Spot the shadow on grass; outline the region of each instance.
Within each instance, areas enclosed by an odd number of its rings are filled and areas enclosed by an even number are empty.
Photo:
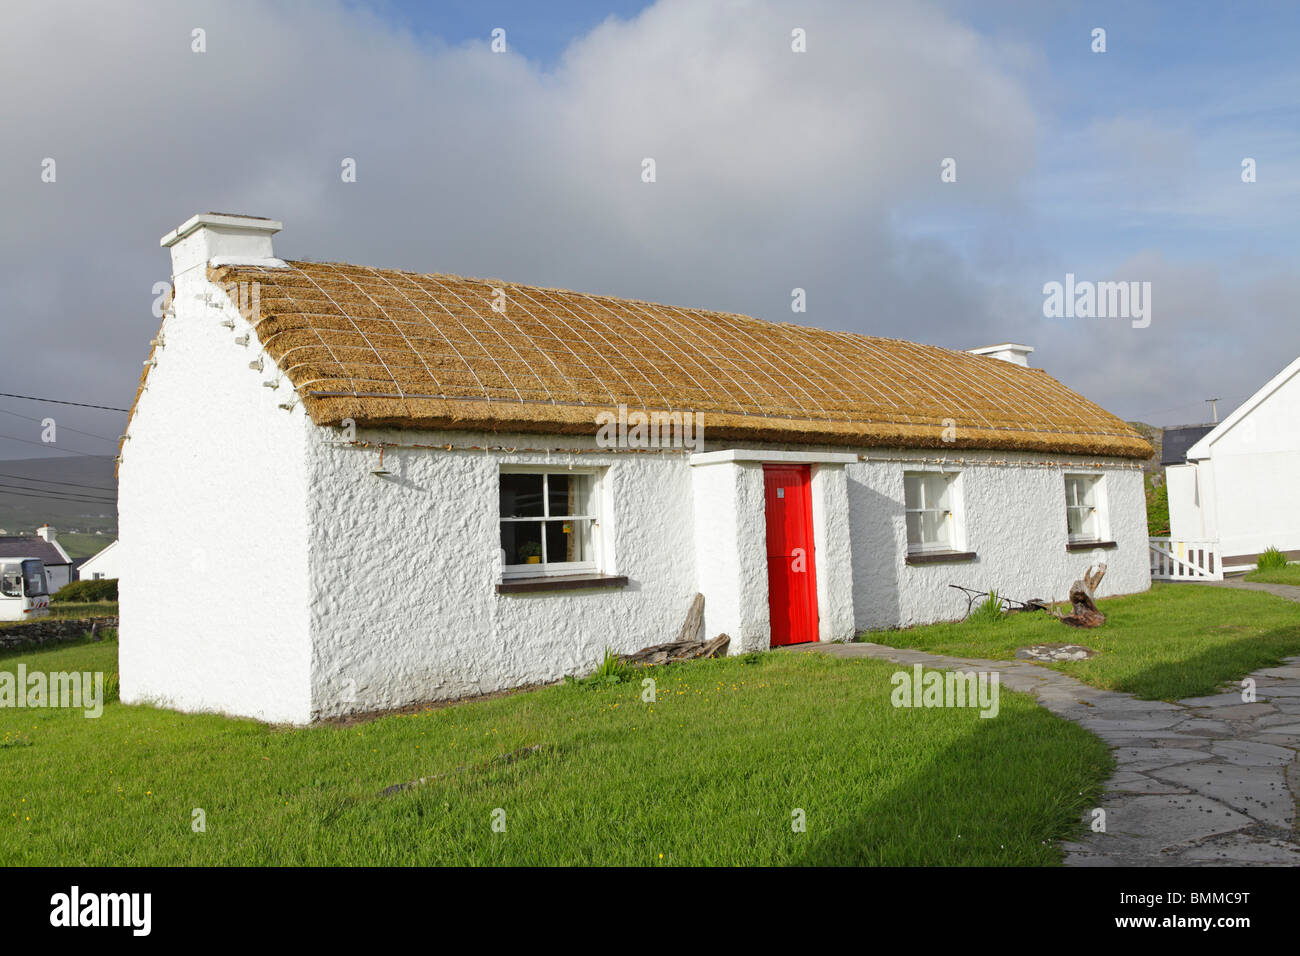
[[[1300,620],[1296,627],[1276,628],[1264,633],[1209,647],[1192,656],[1175,661],[1161,661],[1127,675],[1113,677],[1113,688],[1146,699],[1171,701],[1214,694],[1221,691],[1227,685],[1234,685],[1254,671],[1279,665],[1286,657],[1300,655]],[[1080,676],[1087,671],[1081,668],[1076,674]]]
[[[1106,745],[1083,729],[1034,706],[1034,711],[1019,711],[1013,719],[978,719],[969,733],[919,768],[904,784],[860,805],[843,807],[843,822],[829,831],[815,836],[790,861],[795,866],[886,866],[1049,865],[1060,861],[1058,842],[1081,834],[1083,812],[1097,803],[1114,763]],[[1048,793],[1044,793],[1041,781],[1055,781]]]

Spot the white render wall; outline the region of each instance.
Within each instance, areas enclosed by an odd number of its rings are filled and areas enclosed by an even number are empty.
[[[709,638],[725,632],[730,638],[728,653],[732,655],[767,649],[770,645],[770,610],[768,600],[764,483],[761,463],[723,461],[691,466],[696,521],[694,535],[699,592],[705,594],[705,633]]]
[[[311,627],[314,649],[311,665],[312,713],[317,717],[394,707],[425,700],[478,694],[590,672],[607,647],[621,653],[674,639],[697,589],[691,473],[684,457],[649,454],[540,455],[387,448],[383,463],[390,477],[375,477],[379,450],[332,444],[334,429],[314,429],[309,446]],[[503,463],[600,468],[606,538],[612,535],[613,553],[603,572],[628,576],[627,587],[501,594],[498,474]],[[571,436],[524,436],[358,430],[358,440],[416,444],[497,445],[508,447],[593,448],[594,440]]]
[[[176,277],[175,315],[164,320],[164,339],[131,423],[119,472],[120,654],[121,699],[126,703],[154,703],[184,711],[214,711],[278,722],[304,722],[310,719],[310,648],[308,635],[306,438],[309,425],[300,406],[293,412],[276,407],[291,397],[291,389],[261,387],[273,374],[249,369],[257,346],[239,346],[234,339],[250,329],[228,298],[207,281],[201,265]]]
[[[1280,384],[1235,424],[1218,434],[1211,433],[1210,458],[1196,462],[1207,506],[1203,508],[1208,532],[1212,529],[1224,556],[1254,555],[1273,545],[1284,551],[1300,549],[1300,415],[1300,372]],[[1175,502],[1171,496],[1171,519],[1175,514]]]
[[[1045,456],[1002,453],[994,455],[963,451],[959,456],[967,461],[1022,460],[1025,465],[964,464],[948,468],[960,472],[961,547],[977,554],[976,560],[909,566],[903,561],[907,549],[903,491],[903,473],[926,466],[887,459],[910,457],[905,453],[867,452],[871,460],[847,466],[855,623],[859,629],[917,625],[963,616],[967,601],[950,583],[985,591],[991,588],[1009,598],[1065,600],[1070,584],[1098,557],[1109,566],[1098,593],[1103,596],[1144,591],[1150,586],[1145,504],[1141,472],[1120,462],[1102,471],[1110,536],[1119,547],[1097,552],[1067,552],[1064,479],[1061,469],[1030,466],[1027,462]]]
[[[819,620],[819,641],[850,641],[855,635],[854,618],[852,549],[850,528],[847,473],[843,465],[813,464],[812,469],[812,502],[815,564]]]

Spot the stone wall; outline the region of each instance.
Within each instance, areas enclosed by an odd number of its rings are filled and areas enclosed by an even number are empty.
[[[68,619],[48,618],[0,628],[0,650],[7,650],[80,640],[96,626],[101,629],[107,627],[117,628],[118,620],[115,616],[102,618]]]

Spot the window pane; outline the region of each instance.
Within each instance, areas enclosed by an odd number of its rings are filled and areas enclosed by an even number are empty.
[[[542,500],[543,476],[539,474],[501,474],[500,479],[500,516],[505,517],[539,517],[543,515]]]
[[[591,476],[583,474],[551,473],[548,477],[548,514],[554,516],[577,515],[587,515],[592,513],[590,500]]]
[[[947,513],[939,511],[928,511],[922,513],[922,520],[921,527],[923,542],[928,546],[947,546]]]
[[[927,475],[925,481],[925,508],[948,510],[948,491],[949,481],[944,475]]]
[[[1095,509],[1084,506],[1079,507],[1071,507],[1067,509],[1067,524],[1068,534],[1072,537],[1090,539],[1098,537],[1096,515]]]
[[[909,547],[918,547],[922,544],[921,533],[921,514],[918,512],[907,512],[906,517],[907,539]]]
[[[593,560],[591,545],[591,520],[575,520],[573,521],[549,521],[545,523],[547,563],[580,562]]]
[[[504,551],[504,564],[521,564],[540,563],[542,551],[541,547],[542,529],[542,522],[501,522],[501,546]]]
[[[918,509],[922,507],[921,488],[921,476],[913,474],[905,474],[904,478],[905,486],[905,507],[908,509]]]

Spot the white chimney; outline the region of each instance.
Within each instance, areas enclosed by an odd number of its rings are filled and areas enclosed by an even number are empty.
[[[282,223],[260,217],[207,213],[194,216],[160,240],[160,246],[171,249],[174,277],[189,269],[216,259],[216,265],[240,264],[284,266],[283,262],[274,258],[271,236],[282,229]]]
[[[966,350],[971,354],[986,356],[1009,362],[1024,367],[1028,367],[1028,355],[1034,351],[1033,347],[1012,343],[1003,343],[1001,344]]]
[[[55,531],[47,524],[36,530],[36,534],[45,541],[51,543],[55,543]]]

